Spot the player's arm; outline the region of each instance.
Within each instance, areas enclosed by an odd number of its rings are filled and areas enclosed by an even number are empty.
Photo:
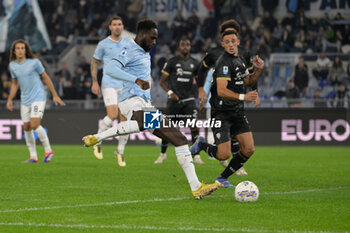
[[[264,61],[258,56],[257,55],[253,61],[253,66],[254,64],[255,68],[254,72],[246,77],[245,76],[244,83],[245,85],[249,86],[253,86],[257,81],[264,67]]]
[[[179,99],[179,97],[171,90],[169,88],[167,84],[167,79],[169,76],[169,75],[166,71],[162,70],[162,73],[160,83],[161,87],[166,91],[170,99],[172,99],[174,101],[178,101]]]
[[[108,64],[105,71],[107,75],[111,76],[113,78],[129,82],[133,82],[140,86],[142,88],[141,89],[145,90],[149,89],[150,86],[148,82],[145,81],[138,78],[137,77],[122,70],[123,65],[119,60],[113,59],[108,63]]]
[[[100,88],[98,82],[97,76],[98,70],[98,65],[99,67],[102,63],[101,60],[99,60],[93,57],[91,61],[90,68],[92,79],[92,85],[91,90],[93,94],[98,95],[100,92]]]
[[[48,87],[50,91],[52,94],[54,103],[56,104],[54,105],[60,104],[58,105],[65,106],[65,104],[58,95],[51,80],[51,79],[48,74],[44,71],[40,76],[41,76],[44,82]]]
[[[13,111],[13,101],[12,101],[16,94],[18,90],[19,86],[18,82],[16,78],[13,78],[11,84],[10,92],[8,98],[6,106],[9,111]]]
[[[255,91],[248,92],[247,94],[242,94],[234,92],[231,90],[227,88],[229,78],[222,78],[218,77],[216,81],[217,83],[217,90],[218,96],[225,99],[236,100],[246,101],[251,102],[256,100],[257,96],[257,92]]]
[[[202,102],[206,102],[207,100],[207,95],[204,89],[204,85],[206,80],[206,75],[210,67],[206,64],[205,59],[208,55],[207,55],[200,64],[198,70],[197,80],[198,90],[198,97],[201,103]]]

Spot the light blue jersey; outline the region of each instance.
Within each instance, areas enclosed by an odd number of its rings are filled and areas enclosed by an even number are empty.
[[[40,78],[40,75],[45,72],[45,70],[41,62],[37,59],[26,59],[24,62],[19,64],[16,60],[9,63],[9,68],[12,78],[16,78],[19,84],[21,92],[21,105],[29,105],[35,102],[42,101],[46,101],[46,95],[44,87]]]
[[[123,65],[122,70],[138,78],[148,82],[151,84],[151,67],[150,56],[148,52],[147,52],[132,40],[119,54],[112,59],[119,61]],[[150,93],[150,89],[146,90],[142,90],[136,83],[132,82],[124,82],[124,87],[121,92],[119,96],[121,101],[134,96],[140,96],[148,102],[150,102],[151,97]]]
[[[206,107],[209,108],[210,108],[210,105],[209,100],[211,95],[210,90],[212,82],[214,70],[212,67],[208,72],[207,75],[205,83],[203,88],[205,92],[206,93],[208,98],[206,103]]]
[[[119,54],[121,50],[125,48],[125,45],[130,43],[133,40],[129,38],[123,38],[118,42],[117,42],[113,40],[109,37],[108,37],[103,40],[99,42],[93,56],[95,59],[104,61],[103,62],[103,69],[102,88],[123,88],[123,81],[121,80],[115,79],[106,74],[105,69],[106,66],[111,59]]]

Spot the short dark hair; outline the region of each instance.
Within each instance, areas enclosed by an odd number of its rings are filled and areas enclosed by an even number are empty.
[[[146,18],[144,19],[143,19],[139,21],[138,20],[137,27],[137,33],[141,32],[145,32],[150,30],[153,29],[157,29],[157,25],[153,20]]]
[[[185,36],[182,36],[180,40],[178,40],[177,44],[178,48],[180,46],[180,42],[183,41],[189,41],[191,45],[191,42],[189,38]]]
[[[235,30],[238,35],[240,32],[240,26],[238,22],[236,20],[232,19],[230,20],[224,21],[220,26],[219,28],[220,32],[220,34],[223,34],[224,33],[226,29],[231,28],[235,29]]]
[[[221,37],[223,39],[226,35],[235,34],[238,38],[237,32],[234,30],[227,30],[226,32],[225,30]]]
[[[119,16],[112,16],[109,20],[109,25],[111,25],[113,20],[119,20],[123,22],[122,18]]]

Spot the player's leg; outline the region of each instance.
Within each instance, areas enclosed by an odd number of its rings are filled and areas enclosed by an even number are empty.
[[[123,101],[119,105],[122,114],[129,120],[121,122],[107,130],[96,134],[83,137],[84,145],[88,147],[88,146],[92,146],[108,138],[116,136],[121,136],[130,134],[140,132],[143,126],[143,122],[138,123],[137,121],[132,118],[134,112],[142,109],[146,104],[145,100],[140,97],[134,97]]]
[[[231,151],[233,156],[238,153],[239,153],[240,149],[239,143],[238,142],[235,138],[231,138]],[[240,169],[235,172],[236,175],[241,176],[247,176],[248,174],[245,169],[243,165]],[[227,164],[226,164],[225,168],[227,168],[228,164],[227,159],[226,161]]]
[[[194,101],[189,101],[184,103],[183,114],[186,115],[191,116],[192,119],[197,119],[198,117],[198,109],[197,109],[195,101],[193,100]],[[199,135],[199,130],[196,126],[190,129],[192,134],[191,135],[192,145],[194,144],[197,139]],[[197,154],[192,155],[195,164],[204,164],[204,163],[201,158],[199,153]]]
[[[118,90],[120,89],[110,88],[102,88],[102,94],[105,106],[106,106],[106,110],[107,114],[99,125],[98,133],[99,133],[103,132],[112,127],[113,121],[117,118],[118,114]],[[102,149],[101,144],[96,144],[98,145],[94,145],[93,149],[95,157],[98,159],[103,159],[103,153]]]
[[[129,135],[122,135],[124,136],[119,136],[118,144],[118,148],[117,149],[114,153],[117,159],[118,163],[118,165],[123,167],[126,166],[125,158],[124,157],[124,153],[125,147],[128,141]],[[124,115],[120,113],[120,121],[122,122],[127,121],[127,119]]]
[[[38,158],[36,148],[36,143],[32,129],[30,126],[30,110],[31,110],[30,106],[27,106],[21,105],[21,109],[20,110],[21,114],[21,118],[24,123],[24,131],[26,144],[28,148],[30,154],[30,158],[24,163],[36,163],[38,162]]]
[[[167,158],[166,152],[168,145],[169,142],[166,140],[162,139],[161,144],[161,152],[157,159],[153,162],[156,164],[160,164],[164,162]]]
[[[34,102],[31,106],[30,125],[33,130],[34,130],[43,146],[45,151],[45,157],[43,161],[45,163],[49,163],[54,155],[53,149],[52,151],[48,136],[45,130],[41,125],[41,120],[43,116],[45,108],[45,102],[43,101],[41,102]]]

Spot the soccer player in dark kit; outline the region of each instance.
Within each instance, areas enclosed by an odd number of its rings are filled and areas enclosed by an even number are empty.
[[[245,94],[245,86],[251,86],[255,84],[264,67],[264,62],[259,56],[255,56],[252,62],[255,67],[254,72],[250,74],[244,58],[238,54],[238,46],[240,43],[236,30],[227,30],[222,35],[222,45],[226,51],[219,58],[215,66],[215,71],[213,75],[213,82],[211,88],[211,92],[212,96],[210,100],[211,107],[211,117],[221,121],[221,127],[216,128],[212,128],[216,145],[211,145],[201,140],[197,140],[191,149],[192,154],[205,150],[209,156],[213,157],[219,160],[225,160],[229,158],[231,154],[231,137],[235,138],[239,143],[240,147],[240,151],[233,156],[228,166],[221,175],[217,177],[216,182],[220,183],[225,187],[232,186],[227,179],[231,175],[243,166],[243,164],[254,154],[254,142],[250,126],[244,112],[244,105],[243,101],[254,102],[258,95],[255,89]]]
[[[169,98],[167,102],[166,114],[168,119],[177,120],[182,120],[186,121],[187,118],[193,119],[197,118],[198,112],[195,99],[195,94],[194,90],[198,87],[192,82],[197,73],[198,61],[190,56],[191,44],[188,38],[182,38],[178,43],[178,49],[179,55],[172,57],[174,58],[169,59],[162,70],[162,74],[160,84],[163,89],[168,93]],[[166,152],[168,145],[168,141],[162,139],[161,153],[154,163],[159,164],[164,162],[167,159]],[[194,143],[198,136],[199,132],[197,127],[192,127],[191,129],[192,143]],[[194,155],[194,163],[203,164],[203,162],[198,154]]]

